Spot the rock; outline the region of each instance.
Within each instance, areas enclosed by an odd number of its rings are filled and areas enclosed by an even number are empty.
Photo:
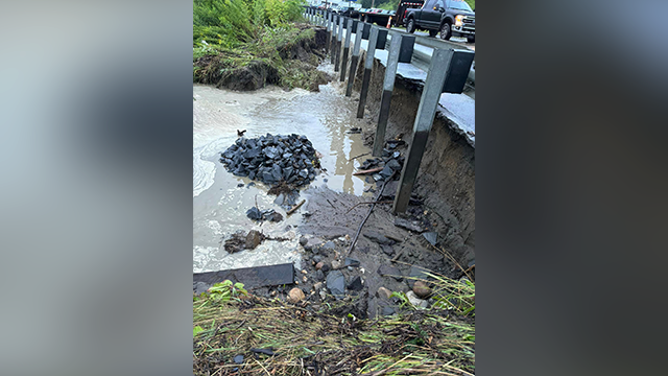
[[[342,261],[337,260],[333,260],[332,263],[332,269],[339,269],[343,266],[341,262]]]
[[[322,289],[319,291],[319,295],[321,299],[321,300],[325,300],[326,298],[326,293],[324,289]]]
[[[325,279],[325,275],[323,271],[321,270],[317,270],[314,276],[316,280],[321,281],[323,281]]]
[[[349,283],[347,287],[349,289],[347,290],[352,290],[357,291],[362,290],[363,286],[362,287],[362,282],[361,277],[358,276]]]
[[[420,233],[424,231],[424,230],[417,221],[411,221],[401,218],[396,218],[394,224],[395,226],[403,228],[408,230],[411,231]]]
[[[381,315],[386,316],[390,316],[394,314],[395,314],[395,310],[392,307],[388,306],[383,306],[382,310],[381,311]]]
[[[327,273],[331,268],[331,267],[328,263],[324,263],[321,268],[321,270],[325,273]]]
[[[299,243],[303,246],[304,246],[308,243],[308,239],[307,238],[302,236],[301,238],[300,236]]]
[[[320,263],[322,261],[323,257],[320,255],[314,255],[312,258],[312,260],[316,263]]]
[[[381,172],[379,172],[379,175],[382,176],[383,180],[387,179],[392,175],[394,171],[387,165],[385,165],[385,166]]]
[[[420,299],[413,291],[408,291],[407,293],[406,291],[406,296],[411,304],[416,307],[418,307],[427,308],[429,304],[428,301]]]
[[[426,232],[428,233],[423,233],[423,237],[431,244],[435,246],[437,243],[437,233],[435,232]]]
[[[254,207],[252,207],[246,212],[246,216],[252,220],[258,220],[262,219],[262,215],[258,208]]]
[[[413,286],[413,291],[418,297],[422,299],[428,299],[432,292],[431,288],[421,281],[416,281]]]
[[[288,301],[292,303],[297,303],[305,299],[305,295],[303,291],[299,288],[295,287],[289,291]]]
[[[277,197],[274,201],[275,204],[279,206],[283,205],[283,204],[285,200],[285,195],[282,193],[277,196]],[[300,242],[301,244],[301,240],[300,238]]]
[[[401,273],[399,269],[395,267],[388,265],[384,264],[379,267],[377,271],[381,276],[389,276],[393,278],[398,281],[401,281],[403,278]]]
[[[242,355],[238,355],[234,357],[233,361],[237,364],[242,364],[244,360],[244,356]]]
[[[390,245],[394,242],[383,235],[374,231],[366,231],[363,235],[367,238],[371,240],[380,244],[383,244]]]
[[[345,278],[341,271],[336,270],[331,272],[327,275],[326,281],[327,287],[332,295],[338,300],[342,299],[345,295]]]
[[[390,299],[390,295],[393,293],[388,289],[382,286],[378,288],[377,292],[377,296],[382,299],[386,299],[386,300]]]
[[[325,264],[323,261],[318,261],[320,262],[317,262],[315,266],[316,270],[321,270]],[[315,255],[314,257],[314,262],[315,260]]]
[[[244,187],[244,183],[240,183],[236,185],[238,186],[236,187]]]
[[[268,220],[272,222],[278,222],[282,220],[283,220],[283,216],[280,213],[274,212],[265,216],[264,219]]]
[[[416,284],[416,280],[412,278],[415,278],[425,280],[429,279],[430,278],[427,273],[431,272],[427,269],[416,265],[412,265],[410,270],[409,272],[409,276],[410,278],[408,280],[410,288],[411,286],[412,288],[415,282]]]
[[[350,258],[345,258],[345,262],[344,265],[347,266],[359,266],[360,264],[360,262],[358,260]]]
[[[322,289],[322,288],[324,284],[322,282],[318,282],[313,286],[314,290],[318,291],[318,290]]]
[[[328,250],[335,250],[336,248],[336,246],[334,242],[332,241],[327,241],[322,247],[323,249]]]
[[[386,255],[390,256],[394,255],[394,251],[393,248],[389,245],[384,244],[380,244],[381,249]]]
[[[255,230],[250,230],[245,239],[244,249],[255,249],[262,241],[263,236],[262,235],[259,231]]]
[[[193,283],[193,290],[196,295],[199,295],[207,291],[209,287],[210,286],[205,283],[200,281]]]

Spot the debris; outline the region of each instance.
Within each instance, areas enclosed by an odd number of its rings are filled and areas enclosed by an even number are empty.
[[[420,226],[419,222],[415,221],[411,221],[401,218],[396,218],[394,224],[395,226],[406,229],[407,230],[419,233],[426,231]]]
[[[345,258],[345,261],[344,266],[359,266],[360,264],[360,262],[358,260],[350,258]]]
[[[353,175],[362,175],[371,174],[377,172],[382,171],[384,167],[379,167],[375,168],[366,170],[360,170],[358,171],[353,173]]]
[[[323,261],[318,262],[315,266],[316,270],[321,270],[325,264]]]
[[[423,237],[433,246],[435,246],[437,243],[437,233],[435,232],[426,232],[428,233],[423,233]]]
[[[250,230],[246,236],[244,245],[245,249],[254,249],[261,243],[264,238],[263,234],[256,230]]]
[[[272,356],[276,355],[273,351],[273,349],[261,349],[251,348],[251,351],[255,353],[258,353],[267,355]]]
[[[362,282],[361,277],[358,276],[349,283],[347,287],[349,291],[350,290],[357,291],[362,290],[363,286],[362,287]]]
[[[320,168],[319,158],[312,144],[306,137],[293,134],[288,136],[280,135],[273,135],[269,134],[252,139],[240,138],[221,154],[220,162],[224,165],[227,170],[236,176],[247,177],[252,180],[258,180],[270,186],[284,182],[298,187],[308,184],[315,179],[316,168]],[[238,131],[241,138],[244,131]]]
[[[291,209],[286,212],[286,216],[287,214],[288,216],[295,212],[296,210],[304,204],[305,200],[303,198],[298,204]]]

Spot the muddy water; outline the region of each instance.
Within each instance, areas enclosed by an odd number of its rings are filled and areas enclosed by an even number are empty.
[[[348,160],[371,150],[363,145],[361,135],[346,132],[356,124],[355,117],[357,102],[343,96],[344,88],[339,82],[320,86],[319,94],[297,89],[287,92],[274,86],[253,92],[240,93],[199,85],[193,85],[193,269],[196,272],[291,262],[300,267],[298,227],[302,217],[296,213],[280,222],[258,224],[245,217],[245,211],[257,203],[261,209],[273,209],[285,216],[285,210],[272,202],[276,196],[265,195],[268,188],[261,183],[249,187],[250,179],[233,176],[218,161],[220,153],[237,140],[237,129],[246,130],[245,137],[257,137],[266,133],[306,135],[323,157],[320,164],[327,170],[320,174],[311,185],[328,187],[334,191],[362,195],[366,185],[364,179],[351,175],[361,162]],[[256,229],[274,237],[289,237],[289,242],[266,241],[255,249],[229,255],[224,249],[222,241],[238,230],[246,231]]]

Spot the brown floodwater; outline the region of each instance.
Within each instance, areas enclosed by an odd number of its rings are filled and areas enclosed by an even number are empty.
[[[364,159],[348,161],[352,158],[371,151],[363,143],[361,135],[348,133],[349,128],[356,127],[357,102],[343,95],[345,88],[337,81],[320,87],[321,91],[316,93],[298,89],[287,91],[277,87],[270,87],[252,92],[237,92],[200,85],[193,86],[193,271],[197,272],[292,262],[299,268],[300,262],[298,227],[303,217],[297,213],[287,218],[284,209],[273,203],[275,196],[266,194],[268,188],[258,181],[255,186],[248,187],[249,179],[235,176],[228,172],[218,160],[221,152],[237,140],[237,129],[246,130],[245,137],[250,138],[268,134],[297,134],[307,136],[322,155],[321,164],[326,171],[318,175],[310,186],[325,186],[337,192],[361,195],[368,184],[362,178],[351,175]],[[224,250],[222,241],[238,230],[248,231],[254,228],[274,237],[289,237],[289,242],[266,241],[255,249],[229,254]],[[255,205],[256,200],[261,210],[272,208],[284,216],[284,220],[277,223],[266,222],[259,224],[247,218],[244,212]],[[303,193],[300,198],[307,198]]]

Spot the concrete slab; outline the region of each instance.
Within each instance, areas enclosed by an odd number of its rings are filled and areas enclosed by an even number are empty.
[[[251,288],[267,286],[274,286],[293,283],[294,273],[294,267],[292,263],[274,265],[225,270],[212,272],[196,273],[193,274],[193,284],[204,284],[209,286],[227,280],[244,283],[246,289]]]

